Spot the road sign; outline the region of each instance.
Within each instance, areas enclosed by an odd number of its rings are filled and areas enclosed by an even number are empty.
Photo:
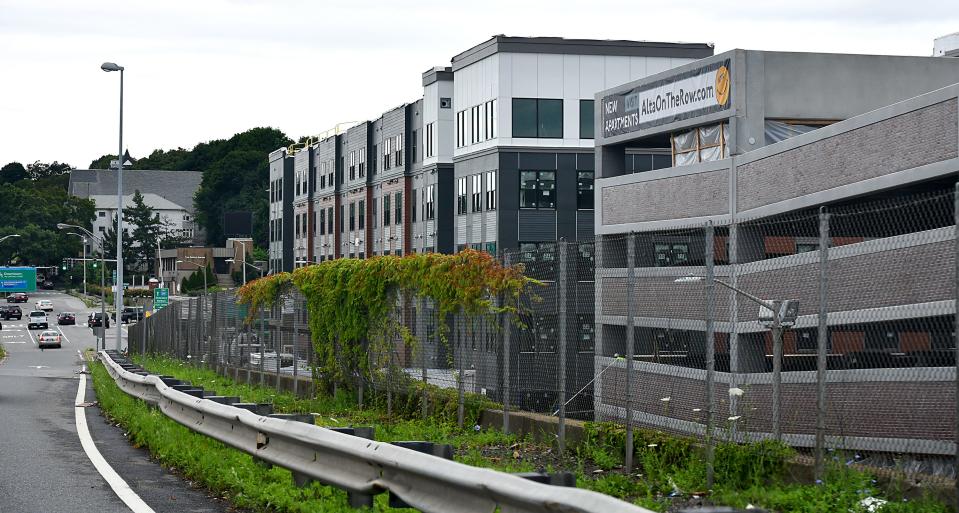
[[[35,267],[0,267],[0,292],[29,292],[36,291],[37,274]]]
[[[117,281],[117,272],[118,271],[114,270],[112,272],[112,283],[115,285]]]
[[[162,288],[158,287],[153,290],[154,294],[154,303],[153,307],[154,311],[158,310],[168,305],[169,301],[169,288]]]

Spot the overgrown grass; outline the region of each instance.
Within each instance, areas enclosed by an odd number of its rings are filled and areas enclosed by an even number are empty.
[[[0,347],[0,359],[2,359],[6,356],[6,352],[3,346],[1,344]]]
[[[433,410],[429,421],[420,420],[418,399],[394,400],[394,415],[388,416],[378,398],[364,408],[357,408],[355,398],[347,393],[304,399],[266,387],[236,383],[209,370],[164,357],[150,357],[140,362],[152,372],[172,375],[226,395],[236,395],[249,402],[273,402],[276,412],[307,412],[317,414],[317,424],[328,426],[370,425],[375,428],[377,441],[423,440],[452,444],[456,450],[456,461],[511,472],[539,470],[576,472],[578,486],[627,500],[656,511],[664,511],[693,495],[705,496],[710,503],[740,507],[750,504],[779,512],[865,512],[859,503],[867,497],[878,497],[890,501],[881,512],[900,513],[944,513],[952,509],[932,498],[904,501],[902,494],[880,490],[872,476],[836,462],[822,484],[795,484],[787,472],[787,462],[795,455],[789,447],[770,441],[744,445],[721,443],[716,446],[715,485],[711,491],[706,491],[706,468],[703,450],[696,440],[648,430],[635,430],[634,476],[622,475],[625,428],[609,423],[587,423],[583,441],[571,448],[565,459],[556,457],[552,446],[489,429],[479,430],[472,428],[483,402],[470,405],[466,430],[455,426],[455,409],[446,406]],[[260,507],[266,504],[278,511],[295,511],[271,496],[289,487],[289,472],[277,470],[265,471],[252,465],[250,457],[184,429],[119,392],[106,375],[110,385],[98,384],[123,396],[112,400],[131,412],[129,425],[122,415],[118,417],[137,442],[148,446],[152,451],[215,491],[225,490],[239,506]],[[223,472],[192,460],[208,460],[205,450],[232,452],[230,466],[237,462],[245,465],[224,483]],[[292,494],[313,494],[311,499],[329,504],[345,504],[342,493],[321,487],[301,491],[290,487]],[[171,439],[159,439],[152,423],[166,422],[179,429]],[[103,381],[102,368],[95,373],[95,381]],[[261,488],[254,484],[262,478],[269,486]],[[180,436],[189,436],[190,444],[179,443]],[[111,412],[109,403],[100,398],[104,408]],[[378,497],[377,510],[386,508]],[[219,456],[209,458],[210,465],[218,461]],[[151,424],[136,419],[145,415]]]

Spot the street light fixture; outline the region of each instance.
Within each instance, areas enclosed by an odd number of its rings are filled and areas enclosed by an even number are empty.
[[[247,262],[239,262],[250,267],[256,269],[258,273],[260,278],[262,278],[264,274],[262,269],[255,265],[251,264]],[[235,259],[226,259],[225,262],[230,263],[235,263]],[[244,283],[246,282],[245,267],[244,268]]]
[[[794,325],[798,315],[799,305],[798,300],[765,300],[744,291],[722,280],[713,277],[712,281],[744,297],[760,306],[758,321],[771,330],[773,341],[773,350],[772,403],[773,415],[772,428],[774,440],[782,440],[781,419],[781,380],[783,349],[783,334],[785,330]],[[674,283],[692,283],[704,281],[706,278],[702,276],[686,276],[674,280]]]
[[[18,238],[22,236],[19,234],[11,234],[1,237],[0,238],[0,242],[2,242],[7,239],[12,238]]]
[[[116,249],[117,271],[117,284],[115,296],[116,311],[121,312],[123,305],[123,265],[122,254],[123,222],[122,217],[123,199],[122,174],[124,153],[123,148],[123,87],[124,67],[111,62],[104,62],[101,66],[102,70],[106,72],[120,71],[119,143],[117,161],[117,245]],[[119,352],[121,346],[122,330],[118,329],[116,337],[116,348]]]
[[[106,350],[106,330],[107,318],[105,310],[105,260],[103,240],[95,235],[91,232],[83,227],[64,223],[57,223],[57,228],[61,230],[71,228],[80,230],[93,240],[100,246],[101,268],[101,324],[100,328],[102,333],[103,349]],[[118,334],[116,350],[120,351],[120,338]],[[84,259],[84,268],[87,262]],[[118,327],[117,329],[118,333],[121,331]]]

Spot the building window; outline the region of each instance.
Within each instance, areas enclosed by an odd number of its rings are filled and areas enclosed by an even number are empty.
[[[295,216],[295,238],[299,238],[300,234],[300,218],[299,216]]]
[[[472,176],[472,189],[471,194],[472,212],[481,212],[483,208],[482,201],[482,174],[476,174]]]
[[[390,197],[387,193],[383,198],[383,226],[385,227],[390,225],[391,223],[390,219],[391,215]]]
[[[521,171],[520,176],[520,208],[545,209],[556,209],[555,188],[555,171]]]
[[[411,222],[414,223],[417,221],[417,195],[418,191],[413,190],[410,197],[411,205]]]
[[[430,158],[435,156],[435,122],[432,122],[426,125],[425,130],[424,144],[426,148],[425,158]]]
[[[102,218],[106,216],[106,212],[104,211],[99,211],[98,214],[98,216]]]
[[[496,171],[489,171],[485,173],[486,177],[486,210],[490,211],[492,210],[496,210]]]
[[[396,167],[404,165],[403,156],[403,134],[399,134],[394,137],[394,142],[393,147],[395,154],[394,163]]]
[[[483,135],[480,127],[483,119],[481,115],[481,105],[476,105],[470,109],[470,117],[471,135],[470,137],[471,145],[482,141],[481,136]]]
[[[467,177],[462,177],[457,179],[457,215],[467,214]]]
[[[344,222],[345,214],[345,206],[341,204],[339,213],[340,215],[339,220],[339,224],[340,234],[345,233],[345,220]]]
[[[415,130],[412,132],[411,147],[411,162],[418,162],[418,144],[419,130]]]
[[[580,100],[579,108],[580,120],[580,139],[594,139],[594,100]]]
[[[513,137],[540,138],[563,138],[563,101],[559,99],[543,99],[513,98],[512,121]]]
[[[378,227],[378,222],[377,207],[378,199],[374,196],[371,203],[371,220],[373,229]]]
[[[488,140],[495,138],[496,134],[495,128],[497,119],[496,112],[496,99],[485,102],[485,139]]]
[[[435,218],[434,200],[435,188],[435,184],[426,187],[425,190],[426,198],[424,203],[425,213],[425,217],[427,220],[431,220]]]
[[[320,217],[319,227],[320,231],[320,235],[325,235],[326,233],[326,212],[323,208],[319,211]]]
[[[358,230],[365,230],[365,200],[360,200],[358,203]]]
[[[330,235],[334,235],[334,211],[332,206],[327,209],[327,214],[328,232]]]
[[[359,178],[365,178],[365,164],[366,148],[364,147],[358,151],[357,159],[358,173]]]
[[[395,203],[394,207],[395,209],[395,222],[398,226],[402,221],[402,192],[396,192],[394,197]]]
[[[456,117],[456,146],[459,148],[466,146],[466,126],[467,128],[466,119],[466,110],[457,112]]]
[[[388,138],[384,140],[383,168],[384,172],[392,167],[391,163],[392,155],[392,148],[393,138]]]
[[[355,179],[356,165],[356,151],[349,151],[349,178],[351,181]]]
[[[349,206],[349,230],[354,232],[355,228],[355,218],[356,204],[352,201]]]
[[[577,171],[577,208],[584,210],[592,210],[594,207],[594,171]]]
[[[728,126],[724,123],[702,127],[670,135],[673,155],[673,166],[691,165],[696,163],[720,160],[729,156],[726,146],[728,135]]]
[[[486,252],[493,256],[497,255],[496,250],[497,252],[497,243],[495,242],[487,242],[486,245]]]

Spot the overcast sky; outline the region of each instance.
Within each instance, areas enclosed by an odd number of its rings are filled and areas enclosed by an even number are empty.
[[[84,169],[94,158],[117,150],[119,74],[101,72],[99,65],[108,60],[125,66],[124,145],[137,157],[158,149],[187,148],[257,126],[274,126],[293,138],[319,133],[341,122],[373,118],[396,105],[415,100],[422,93],[421,73],[495,34],[714,43],[717,53],[735,48],[931,56],[934,37],[959,31],[959,11],[948,1],[768,1],[752,3],[710,0],[656,1],[552,0],[548,2],[486,0],[481,2],[356,0],[337,2],[282,0],[120,0],[0,0],[0,166],[8,162],[59,161]]]

